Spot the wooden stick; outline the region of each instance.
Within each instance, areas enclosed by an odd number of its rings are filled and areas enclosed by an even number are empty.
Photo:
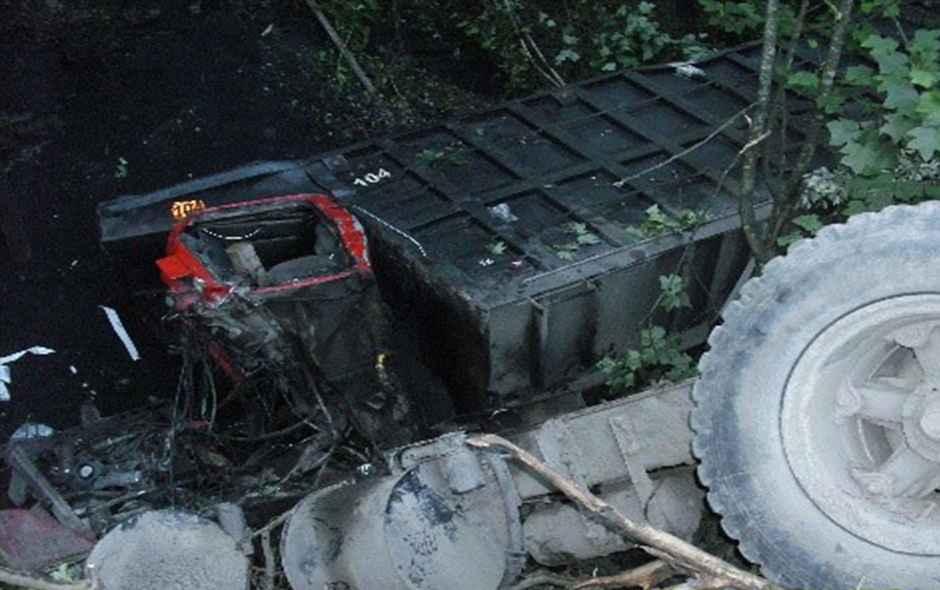
[[[573,590],[581,590],[589,588],[612,588],[639,587],[645,590],[651,590],[656,587],[662,582],[677,573],[670,564],[662,560],[658,559],[632,569],[610,576],[593,577],[580,582],[570,587]]]
[[[261,535],[261,541],[264,558],[264,569],[262,586],[263,590],[274,590],[275,566],[275,561],[274,554],[270,539],[271,535],[270,530],[265,530]]]
[[[331,40],[349,64],[353,72],[369,93],[376,93],[376,88],[372,82],[360,65],[358,61],[342,40],[337,32],[323,11],[315,0],[306,0],[306,4],[314,13],[321,25],[327,33]]]
[[[603,500],[569,480],[525,450],[497,435],[483,434],[468,440],[467,444],[476,448],[495,449],[507,452],[531,471],[536,473],[571,500],[600,518],[611,528],[638,542],[646,552],[675,565],[678,569],[700,572],[718,587],[733,587],[742,590],[779,590],[764,578],[744,571],[721,559],[675,536],[645,524],[632,521]]]
[[[27,588],[34,590],[91,590],[89,582],[79,582],[75,583],[54,581],[20,572],[0,566],[0,582],[18,587]]]
[[[550,572],[544,571],[535,571],[507,589],[508,590],[528,590],[540,586],[554,586],[558,587],[569,588],[573,581],[571,578]]]

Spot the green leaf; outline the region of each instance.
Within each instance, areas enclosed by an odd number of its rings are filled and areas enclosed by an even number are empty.
[[[628,367],[634,370],[639,369],[642,365],[642,359],[641,355],[639,351],[633,350],[629,350],[626,357]]]
[[[507,249],[506,243],[500,240],[498,240],[488,244],[487,249],[494,255],[501,255],[505,253]]]
[[[868,49],[873,56],[885,55],[888,54],[893,53],[898,49],[899,45],[894,39],[883,37],[877,34],[872,34],[862,42],[862,46]]]
[[[844,79],[845,83],[854,86],[872,86],[874,82],[873,78],[874,74],[874,70],[867,66],[862,65],[860,66],[851,66],[846,70]]]
[[[940,123],[940,90],[932,90],[932,91],[921,94],[916,108],[916,112],[924,115],[924,122],[931,124]]]
[[[904,136],[915,126],[915,122],[910,119],[905,113],[890,113],[884,116],[885,123],[879,129],[880,132],[890,137],[892,141],[896,143],[901,141]]]
[[[863,142],[850,141],[840,150],[844,155],[842,162],[857,174],[868,175],[879,172],[889,167],[894,163],[895,155],[895,147],[888,142],[870,140]]]
[[[820,81],[819,76],[814,72],[802,71],[792,73],[787,76],[787,86],[794,89],[804,92],[815,91],[819,86]]]
[[[425,149],[415,155],[415,159],[426,162],[434,162],[440,160],[445,156],[444,152],[431,149]]]
[[[858,199],[853,199],[848,202],[842,211],[843,215],[850,216],[869,211],[869,209],[865,201]]]
[[[644,212],[648,218],[651,222],[660,223],[665,223],[669,221],[666,215],[663,213],[658,204],[654,204],[645,210]]]
[[[925,88],[932,88],[940,79],[940,72],[933,70],[923,69],[919,67],[913,67],[911,70],[911,82],[915,85]]]
[[[582,222],[571,221],[566,224],[565,228],[568,233],[576,235],[582,235],[588,232],[586,223]]]
[[[792,220],[792,223],[811,234],[814,234],[824,226],[818,215],[812,214],[808,214],[806,215],[798,216]]]
[[[806,238],[804,237],[801,232],[792,232],[781,236],[777,238],[777,245],[781,247],[788,247]]]
[[[581,56],[578,53],[571,49],[562,49],[555,57],[555,63],[558,65],[562,64],[566,62],[570,62],[574,63],[580,60]]]
[[[920,181],[900,181],[895,184],[894,199],[901,202],[909,203],[918,201],[924,194],[923,185]]]
[[[853,140],[859,132],[861,128],[858,122],[847,119],[840,119],[827,124],[830,134],[830,145],[837,146],[842,146]]]
[[[887,108],[902,111],[907,110],[912,110],[916,108],[920,97],[918,93],[911,83],[905,80],[888,80],[884,85],[884,90],[887,95],[883,105]]]
[[[860,22],[857,27],[852,30],[850,34],[851,36],[851,40],[856,44],[860,46],[873,34],[877,32],[872,24],[865,22]]]
[[[576,241],[578,245],[593,245],[601,243],[601,239],[593,233],[586,233],[577,236]]]
[[[931,30],[925,29],[918,29],[907,46],[908,51],[921,57],[927,62],[935,62],[940,56],[940,30],[935,29]]]
[[[662,293],[660,304],[666,311],[672,311],[684,307],[691,307],[691,302],[687,292],[685,280],[681,276],[674,274],[660,276],[659,280]]]
[[[879,67],[879,72],[876,78],[879,82],[878,90],[884,91],[886,87],[886,82],[906,80],[909,78],[908,58],[905,54],[899,53],[892,53],[875,58]]]
[[[933,126],[921,126],[911,130],[907,135],[910,138],[907,143],[907,147],[911,149],[916,150],[921,157],[925,162],[930,160],[936,153],[940,152],[940,128]]]
[[[826,95],[818,97],[815,102],[816,102],[817,107],[827,114],[832,115],[838,113],[841,109],[847,98],[844,94],[834,89]]]

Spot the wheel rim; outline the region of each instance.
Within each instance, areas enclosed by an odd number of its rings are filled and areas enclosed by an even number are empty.
[[[895,551],[925,555],[940,555],[940,416],[940,294],[900,296],[872,303],[846,314],[822,330],[804,350],[788,378],[783,397],[780,428],[788,465],[807,497],[834,522],[860,538]]]

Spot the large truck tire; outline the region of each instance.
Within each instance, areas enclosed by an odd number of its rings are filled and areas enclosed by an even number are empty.
[[[851,590],[862,588],[940,589],[940,362],[940,202],[915,206],[900,206],[854,217],[843,225],[830,226],[766,265],[763,274],[744,285],[739,299],[726,307],[723,324],[710,334],[710,349],[701,359],[692,420],[701,481],[707,486],[709,503],[722,517],[723,529],[737,541],[744,556],[760,565],[765,576],[786,587]]]

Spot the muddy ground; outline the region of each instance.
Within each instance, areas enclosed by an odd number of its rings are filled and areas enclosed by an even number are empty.
[[[339,56],[304,1],[268,2],[261,0],[108,1],[6,0],[0,3],[0,160],[2,170],[0,268],[0,357],[37,344],[54,349],[55,355],[27,357],[11,365],[10,403],[0,403],[0,441],[27,419],[62,429],[77,422],[80,403],[91,398],[107,414],[138,405],[145,396],[168,396],[175,392],[179,365],[161,340],[160,316],[143,312],[160,293],[129,294],[98,242],[96,205],[104,199],[147,191],[256,160],[290,159],[312,154],[375,134],[418,126],[486,106],[496,97],[485,65],[466,58],[458,64],[448,48],[399,30],[390,32],[370,63],[382,65],[379,97],[368,97],[353,78],[341,75]],[[107,322],[102,305],[117,309],[143,358],[133,362]]]

